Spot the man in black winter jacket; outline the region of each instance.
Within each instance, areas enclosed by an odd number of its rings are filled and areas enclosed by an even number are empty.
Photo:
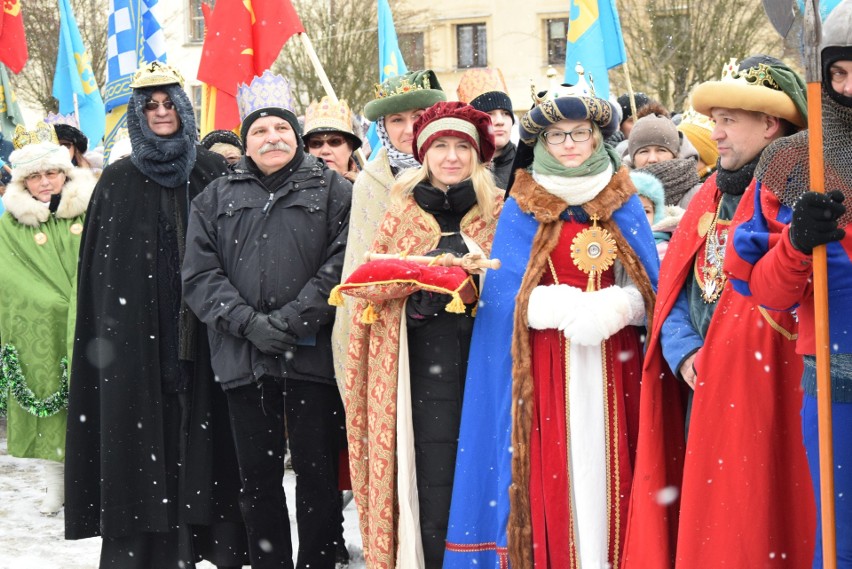
[[[330,340],[335,310],[327,302],[331,288],[339,282],[348,228],[352,185],[302,149],[286,80],[268,72],[240,89],[241,133],[247,154],[229,175],[214,182],[193,202],[187,229],[187,249],[182,271],[186,304],[209,326],[213,368],[227,395],[242,481],[241,507],[249,536],[249,550],[253,569],[293,567],[289,520],[282,484],[284,471],[285,423],[297,482],[297,511],[299,542],[298,568],[333,568],[335,561],[335,541],[339,535],[338,452],[343,422],[342,407],[334,376]],[[268,102],[269,92],[280,100]]]

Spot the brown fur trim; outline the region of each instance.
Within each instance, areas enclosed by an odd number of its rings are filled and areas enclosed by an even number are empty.
[[[563,223],[559,222],[541,224],[534,239],[523,281],[516,297],[512,346],[513,407],[512,416],[512,483],[510,487],[510,510],[507,529],[507,539],[511,567],[532,567],[533,561],[531,520],[529,494],[529,471],[530,467],[529,444],[533,410],[534,392],[528,322],[528,303],[532,290],[538,285],[550,254],[558,243]]]
[[[557,217],[568,206],[537,184],[528,173],[521,171],[516,174],[516,182],[512,190],[512,197],[517,200],[522,209],[533,213],[537,220],[547,219],[551,222],[542,222],[534,238],[528,263],[521,286],[516,297],[512,351],[513,404],[512,411],[512,483],[509,488],[510,508],[507,530],[508,549],[511,566],[525,568],[533,566],[532,536],[529,490],[530,467],[529,442],[532,425],[534,390],[528,322],[528,305],[531,292],[538,284],[548,265],[547,260],[559,241],[563,223]],[[608,230],[615,240],[619,251],[618,258],[632,281],[641,293],[645,304],[649,328],[655,300],[655,295],[648,275],[612,217],[612,213],[626,202],[636,191],[629,178],[628,169],[621,168],[602,192],[583,206],[585,211],[600,218],[600,225]]]

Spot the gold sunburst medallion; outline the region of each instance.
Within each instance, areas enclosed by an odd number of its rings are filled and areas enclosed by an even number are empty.
[[[617,245],[610,232],[603,228],[597,226],[598,216],[591,216],[592,226],[583,230],[575,236],[572,242],[571,255],[573,262],[580,270],[589,275],[589,280],[587,286],[587,291],[595,291],[598,287],[598,282],[602,273],[612,266],[617,256]]]

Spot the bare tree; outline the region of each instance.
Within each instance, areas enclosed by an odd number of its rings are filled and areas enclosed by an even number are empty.
[[[60,19],[56,0],[27,0],[23,9],[25,29],[29,53],[29,59],[23,70],[11,78],[17,95],[21,100],[30,105],[40,107],[45,113],[58,110],[58,102],[51,96],[59,44]],[[88,48],[93,72],[99,87],[103,87],[105,81],[108,15],[106,2],[99,0],[70,0],[84,45]]]
[[[346,99],[353,111],[360,112],[364,105],[374,97],[374,86],[378,79],[378,45],[376,0],[294,0],[293,4],[339,99]],[[302,112],[312,100],[321,98],[325,92],[315,71],[301,43],[294,38],[287,43],[273,66],[273,72],[279,73],[291,79],[300,107],[297,111]],[[413,18],[414,12],[404,12],[392,3],[395,24],[398,30]]]
[[[759,2],[752,0],[642,0],[617,0],[618,7],[630,68],[631,81],[635,91],[644,91],[674,111],[682,110],[691,88],[696,84],[719,77],[723,64],[733,57],[741,59],[751,54],[762,53],[781,57],[784,53],[783,41],[772,29]],[[623,69],[618,68],[613,79],[614,92],[626,92],[626,84]]]

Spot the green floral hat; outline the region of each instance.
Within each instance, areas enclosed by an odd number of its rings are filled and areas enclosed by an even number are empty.
[[[389,114],[410,110],[427,108],[438,102],[447,101],[446,96],[441,87],[436,76],[432,70],[420,70],[388,78],[382,83],[376,86],[376,95],[374,100],[366,104],[364,114],[368,120],[374,121]]]

